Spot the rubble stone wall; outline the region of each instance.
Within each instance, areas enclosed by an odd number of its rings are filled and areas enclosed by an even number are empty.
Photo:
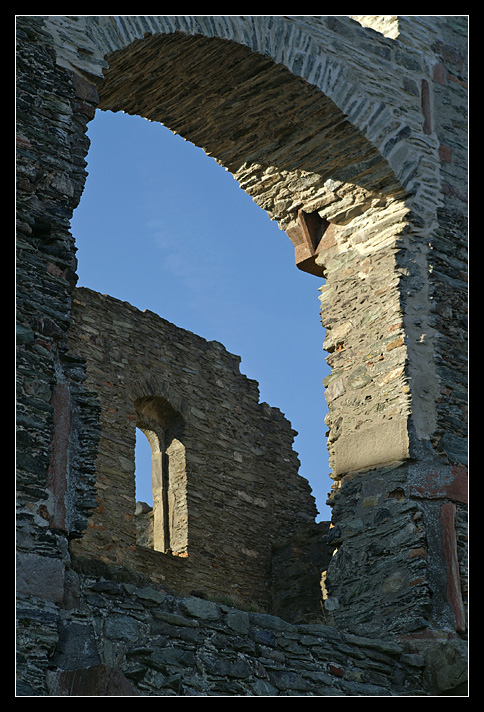
[[[207,341],[190,332],[178,328],[149,311],[142,312],[128,304],[83,288],[75,290],[71,315],[70,352],[86,360],[86,387],[98,396],[101,407],[101,435],[96,463],[96,475],[98,504],[83,538],[73,543],[73,555],[98,559],[137,570],[175,591],[196,591],[271,610],[271,576],[272,548],[315,521],[317,510],[308,482],[298,474],[299,461],[292,447],[295,432],[281,412],[259,401],[258,384],[239,373],[239,358],[227,352],[221,344]],[[166,502],[168,518],[177,517],[183,524],[187,544],[179,551],[171,540],[171,551],[138,551],[135,514],[135,449],[136,427],[147,426],[167,431],[175,412],[181,422],[177,434],[185,452],[179,476],[184,478],[184,497],[180,491],[173,493],[174,502]]]

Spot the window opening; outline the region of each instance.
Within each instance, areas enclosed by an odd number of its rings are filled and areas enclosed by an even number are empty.
[[[136,499],[137,503],[144,504],[152,507],[153,505],[151,448],[148,440],[144,433],[138,428],[136,428],[135,465],[135,473]]]
[[[151,491],[152,508],[143,507],[141,503],[137,505],[137,515],[138,543],[149,546],[157,551],[178,556],[187,556],[188,541],[187,485],[185,447],[183,443],[183,422],[181,418],[163,398],[147,398],[137,402],[138,419],[137,428],[146,436],[151,452]]]

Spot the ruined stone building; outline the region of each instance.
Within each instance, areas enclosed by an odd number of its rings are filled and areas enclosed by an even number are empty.
[[[18,696],[408,696],[467,695],[467,161],[467,16],[204,16],[17,16],[17,254],[17,504],[16,651]],[[292,426],[274,404],[260,403],[258,385],[240,373],[238,356],[151,313],[77,285],[76,238],[69,225],[86,180],[87,126],[97,109],[134,114],[162,124],[199,147],[226,168],[294,245],[295,267],[310,273],[320,291],[322,339],[332,373],[324,381],[331,474],[331,523],[316,523],[316,506],[308,483],[299,473]],[[136,428],[145,432],[152,449],[153,507],[146,510],[135,502],[134,453]]]

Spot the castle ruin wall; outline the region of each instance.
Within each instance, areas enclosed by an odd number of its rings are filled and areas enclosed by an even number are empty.
[[[193,694],[278,695],[465,694],[467,619],[467,34],[468,16],[17,16],[17,618],[19,695],[90,694],[189,695]],[[183,592],[178,597],[135,567],[121,543],[107,552],[111,529],[95,558],[75,556],[75,550],[90,549],[88,532],[98,520],[106,425],[118,413],[129,414],[118,437],[126,479],[132,481],[132,442],[136,420],[157,444],[168,430],[172,449],[159,447],[155,455],[173,454],[173,481],[190,466],[196,484],[201,467],[179,437],[181,422],[189,436],[207,425],[175,388],[145,391],[146,381],[134,376],[126,393],[104,383],[91,390],[88,363],[98,358],[112,374],[113,362],[91,342],[74,340],[77,253],[69,222],[83,192],[89,143],[85,129],[97,110],[124,111],[158,121],[200,147],[234,175],[239,184],[281,227],[281,239],[292,240],[296,264],[320,290],[324,346],[333,372],[326,382],[332,518],[326,542],[333,554],[321,582],[323,630],[308,631],[274,616],[264,618]],[[296,530],[284,543],[284,515],[303,495],[281,499],[269,474],[264,474],[274,496],[273,571],[288,571],[290,562],[312,549],[311,535],[301,543]],[[190,536],[178,517],[171,530],[157,536],[162,549],[169,537],[179,555],[190,551]],[[190,558],[139,548],[148,569],[153,557],[165,556],[171,579]],[[290,439],[290,425],[261,408],[269,439],[279,427],[285,452]],[[127,370],[119,344],[124,331],[112,328],[120,374],[137,373],[134,360]],[[131,514],[116,525],[121,540],[136,548]],[[244,383],[247,409],[261,416],[255,386]],[[204,346],[202,352],[234,360],[221,349]],[[246,431],[261,440],[259,426],[254,421]],[[197,511],[187,482],[188,513]],[[163,319],[145,314],[140,323]],[[218,419],[225,396],[213,414]]]
[[[101,435],[96,463],[98,506],[90,519],[86,534],[72,545],[73,555],[136,569],[159,583],[179,592],[193,591],[271,610],[271,572],[272,548],[315,522],[317,510],[308,482],[298,474],[299,462],[292,446],[295,433],[281,412],[259,401],[258,385],[239,372],[239,358],[228,353],[220,343],[207,341],[167,322],[149,311],[142,312],[118,300],[81,288],[74,293],[70,349],[74,355],[86,359],[86,387],[98,396],[101,408]],[[151,554],[137,547],[135,499],[135,429],[151,431],[163,441],[159,449],[166,452],[167,499],[156,500],[153,481],[155,527],[160,508],[166,510],[160,518],[169,520],[170,531],[163,546],[157,532]],[[172,450],[174,436],[183,450],[183,463]],[[153,447],[153,478],[159,450]],[[172,479],[182,480],[178,488]]]

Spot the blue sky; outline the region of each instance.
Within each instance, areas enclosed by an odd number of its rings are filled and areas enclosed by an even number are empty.
[[[327,412],[322,381],[329,372],[322,346],[325,334],[320,322],[318,294],[322,281],[295,268],[293,247],[285,233],[242,191],[233,176],[202,151],[159,124],[124,114],[98,111],[87,132],[91,141],[87,167],[88,177],[84,193],[70,225],[78,248],[78,284],[126,301],[140,309],[149,309],[162,317],[209,340],[219,341],[231,352],[242,357],[240,371],[259,383],[260,399],[281,410],[299,433],[293,444],[301,462],[300,474],[309,480],[322,520],[331,519],[325,502],[331,485],[326,446],[324,417]],[[151,502],[151,476],[149,448],[145,436],[139,434],[136,453],[137,499]]]

